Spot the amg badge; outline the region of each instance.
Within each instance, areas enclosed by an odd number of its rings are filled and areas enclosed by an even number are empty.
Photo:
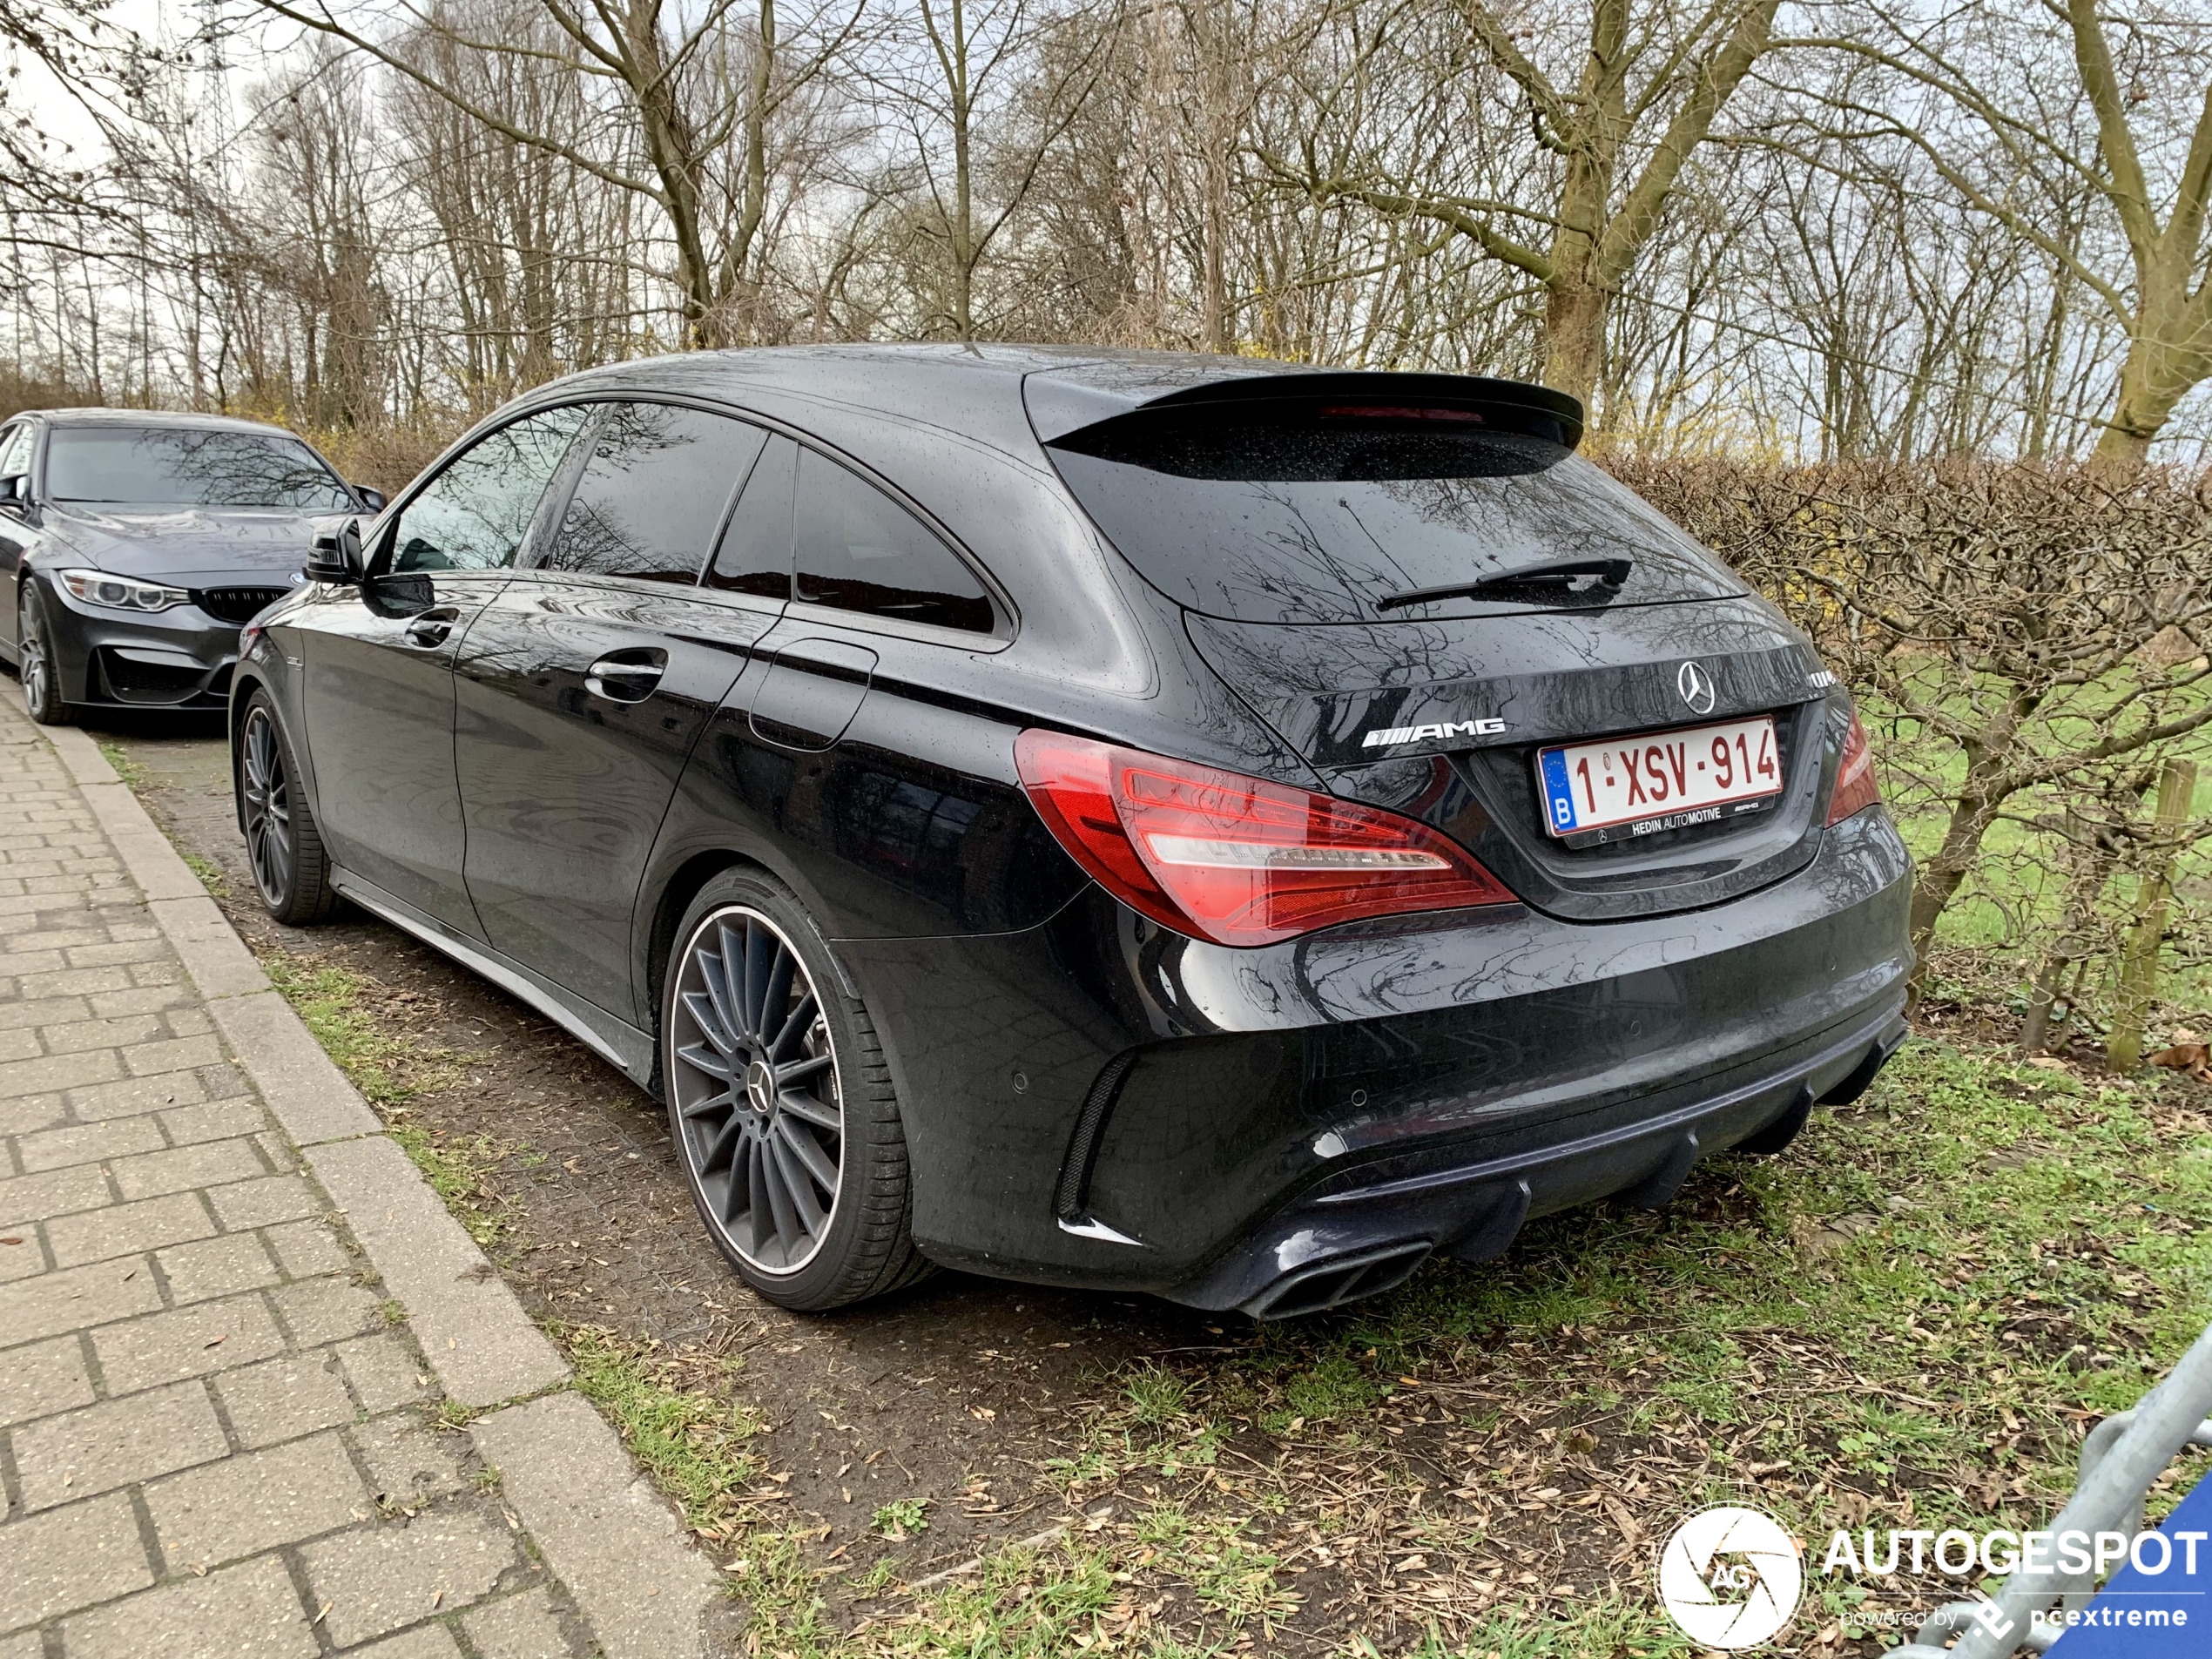
[[[1372,730],[1363,737],[1363,748],[1465,736],[1487,736],[1501,734],[1507,729],[1505,720],[1493,718]]]

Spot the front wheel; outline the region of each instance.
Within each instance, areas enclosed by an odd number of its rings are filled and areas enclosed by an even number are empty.
[[[337,895],[330,880],[331,867],[288,743],[266,691],[255,691],[249,701],[234,752],[234,779],[239,813],[257,891],[269,914],[280,922],[305,927],[325,921],[335,907]]]
[[[795,1311],[823,1311],[870,1298],[918,1280],[931,1271],[910,1238],[911,1190],[905,1136],[880,1047],[864,1005],[844,994],[819,934],[791,892],[759,872],[731,871],[708,883],[680,924],[664,981],[660,1042],[671,1131],[696,1205],[714,1242],[749,1285],[766,1299]]]
[[[53,658],[51,627],[42,591],[36,580],[27,580],[19,592],[18,631],[19,673],[27,711],[34,722],[51,725],[77,724],[77,709],[61,697],[57,668]]]

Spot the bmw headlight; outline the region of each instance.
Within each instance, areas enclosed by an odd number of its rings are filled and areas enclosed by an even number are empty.
[[[71,596],[88,604],[122,610],[155,612],[190,602],[190,595],[186,590],[90,570],[67,570],[57,572],[57,579]]]

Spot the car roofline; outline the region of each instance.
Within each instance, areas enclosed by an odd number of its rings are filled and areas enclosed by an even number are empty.
[[[637,395],[698,398],[745,407],[751,400],[799,399],[842,404],[846,411],[899,421],[927,420],[934,414],[940,393],[973,393],[978,380],[995,380],[1020,428],[1038,442],[1049,442],[1082,424],[1149,408],[1224,402],[1247,396],[1394,393],[1456,401],[1516,404],[1554,416],[1575,442],[1582,430],[1582,405],[1566,394],[1523,381],[1433,373],[1339,369],[1271,359],[1120,348],[1014,344],[959,346],[925,342],[880,342],[822,346],[746,347],[663,354],[591,368],[535,387],[499,414],[509,416],[566,401]],[[1055,419],[1036,419],[1044,402],[1055,406]],[[968,428],[969,441],[992,441]]]
[[[273,435],[307,442],[301,435],[281,425],[234,416],[182,411],[145,410],[97,407],[78,407],[60,408],[27,409],[21,414],[41,420],[52,427],[89,428],[107,426],[164,428],[179,429],[225,430]]]

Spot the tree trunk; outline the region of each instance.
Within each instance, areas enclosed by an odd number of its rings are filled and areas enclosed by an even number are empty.
[[[2060,929],[2033,981],[2029,1006],[2022,1025],[2020,1045],[2030,1055],[2047,1051],[2054,1025],[2071,1017],[2056,1014],[2067,969],[2087,958],[2094,948],[2096,906],[2118,858],[2120,840],[2108,825],[2093,824],[2071,807],[2066,813],[2066,834],[2077,849]]]
[[[2158,341],[2139,335],[2132,342],[2121,368],[2112,415],[2094,448],[2095,462],[2130,475],[2147,463],[2150,443],[2165,424],[2188,384],[2172,385],[2169,377],[2158,374],[2157,365],[2169,352]]]
[[[1562,272],[1548,285],[1546,307],[1544,384],[1578,398],[1588,408],[1603,368],[1606,326],[1611,295],[1604,289],[1587,282],[1579,273]]]
[[[2188,289],[2193,266],[2176,270],[2162,246],[2155,261],[2139,261],[2141,296],[2131,323],[2129,347],[2120,373],[2112,414],[2094,452],[2096,462],[2129,475],[2141,469],[2147,460],[2150,443],[2165,426],[2179,401],[2212,372],[2212,320],[2202,300]]]
[[[1999,803],[1971,789],[1955,799],[1941,846],[1922,866],[1912,895],[1909,914],[1909,934],[1917,959],[1912,976],[1916,999],[1925,971],[1928,946],[1938,921],[1975,863],[1980,844]]]
[[[1925,987],[1928,948],[1938,921],[1975,863],[1981,843],[1997,813],[2020,786],[2006,776],[2006,765],[2022,726],[2041,701],[2041,694],[2014,685],[2003,705],[1973,738],[1960,743],[1967,761],[1966,775],[1952,800],[1952,811],[1942,844],[1922,867],[1912,893],[1909,914],[1909,934],[1917,959],[1908,990],[1916,1002]]]
[[[2194,795],[2198,769],[2193,761],[2172,759],[2164,763],[2155,811],[2154,860],[2140,880],[2133,929],[2123,957],[2117,1009],[2107,1045],[2107,1068],[2125,1075],[2140,1064],[2146,1022],[2157,989],[2159,963],[2171,897],[2171,874]]]

